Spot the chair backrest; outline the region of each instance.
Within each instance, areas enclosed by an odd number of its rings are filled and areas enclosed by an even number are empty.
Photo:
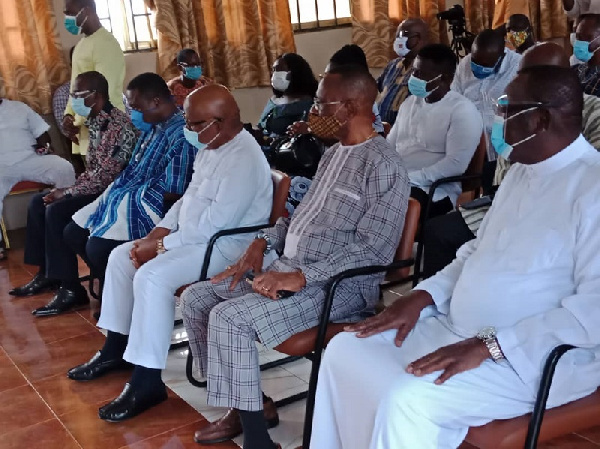
[[[25,193],[36,192],[40,192],[46,189],[52,188],[52,186],[47,184],[42,183],[33,181],[20,181],[11,188],[9,195],[16,195]]]
[[[481,137],[480,142],[476,149],[474,154],[464,174],[465,175],[481,175],[483,171],[483,167],[487,150],[486,136],[484,131]],[[462,182],[462,188],[463,192],[480,190],[482,184],[480,179],[473,180],[467,180]]]
[[[272,226],[279,218],[285,216],[286,209],[285,207],[290,187],[291,179],[287,174],[271,168],[271,175],[273,183],[273,205],[269,221]]]
[[[408,204],[402,236],[394,257],[394,261],[403,260],[412,258],[413,252],[413,247],[417,231],[419,224],[419,220],[421,209],[420,203],[414,198],[409,198]],[[408,277],[410,273],[410,267],[406,267],[388,272],[385,279],[390,282],[394,282]]]

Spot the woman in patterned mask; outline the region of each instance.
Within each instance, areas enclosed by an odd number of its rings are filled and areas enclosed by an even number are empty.
[[[506,27],[506,41],[514,48],[517,53],[522,54],[531,47],[535,45],[532,28],[529,19],[524,14],[515,14],[509,17]]]

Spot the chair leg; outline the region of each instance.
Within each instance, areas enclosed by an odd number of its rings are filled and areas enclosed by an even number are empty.
[[[188,353],[186,363],[186,376],[188,380],[193,386],[201,388],[206,388],[207,384],[207,381],[199,381],[194,377],[193,372],[193,358],[191,350],[188,345]]]
[[[312,430],[312,423],[314,412],[315,401],[319,372],[323,350],[315,351],[314,357],[312,363],[306,407],[303,437],[303,443],[302,445],[303,449],[309,449]]]
[[[3,238],[5,246],[5,249],[10,249],[10,243],[5,224],[3,217],[0,217],[0,226],[2,234],[2,238]]]

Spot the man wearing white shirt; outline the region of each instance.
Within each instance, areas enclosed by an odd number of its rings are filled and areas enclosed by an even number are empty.
[[[357,334],[344,333],[334,338],[328,347],[321,368],[316,400],[311,447],[334,449],[426,449],[459,447],[470,426],[481,426],[494,419],[508,419],[528,413],[532,410],[546,357],[556,345],[571,344],[580,348],[567,353],[557,366],[548,402],[549,409],[591,394],[600,385],[600,263],[600,210],[597,199],[600,194],[600,155],[581,135],[583,94],[576,75],[567,67],[537,66],[522,70],[499,102],[499,117],[494,128],[494,145],[499,154],[514,161],[475,239],[462,246],[454,262],[378,315],[348,328]]]
[[[256,225],[268,221],[272,205],[272,184],[269,167],[256,141],[241,125],[239,109],[232,95],[225,87],[216,84],[199,88],[185,100],[186,127],[184,133],[188,142],[198,148],[192,180],[184,194],[149,235],[142,239],[123,244],[112,251],[107,268],[99,326],[109,332],[104,346],[90,361],[69,371],[68,376],[75,380],[91,380],[125,365],[125,361],[135,366],[132,377],[119,397],[99,410],[100,418],[109,421],[122,421],[138,414],[166,399],[166,389],[161,379],[161,370],[165,368],[174,318],[174,293],[180,286],[198,281],[207,244],[212,235],[223,229]],[[217,243],[208,272],[209,276],[222,271],[237,260],[254,236],[248,234],[223,238]]]
[[[432,44],[421,49],[413,63],[413,73],[408,83],[412,95],[401,105],[396,121],[387,138],[401,156],[412,186],[411,195],[419,201],[424,210],[430,185],[441,178],[463,174],[471,160],[482,134],[482,119],[473,103],[462,95],[449,89],[456,67],[456,57],[449,47],[439,44]],[[430,216],[440,215],[452,210],[461,190],[460,183],[444,184],[436,190]]]
[[[494,118],[493,102],[504,93],[507,85],[513,80],[516,75],[521,56],[515,52],[505,48],[505,41],[501,33],[489,29],[481,32],[476,38],[473,44],[471,53],[462,59],[459,63],[451,89],[463,95],[473,102],[483,117],[484,128],[489,138]],[[489,160],[495,160],[496,157],[492,146],[488,140],[487,156]]]
[[[75,182],[75,175],[72,165],[64,159],[56,155],[48,155],[51,150],[48,131],[50,127],[42,118],[28,106],[21,102],[0,98],[0,163],[0,217],[2,213],[2,201],[14,185],[23,180],[39,182],[60,188],[69,187]],[[4,253],[0,249],[0,259],[4,257]]]

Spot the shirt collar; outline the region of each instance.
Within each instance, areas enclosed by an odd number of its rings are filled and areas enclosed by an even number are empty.
[[[88,117],[85,122],[85,124],[88,128],[92,123],[96,123],[101,124],[110,118],[112,110],[115,108],[108,100],[103,107],[103,109],[99,112],[97,116],[93,117]]]
[[[556,154],[549,158],[536,164],[524,165],[528,174],[532,177],[546,177],[558,171],[580,158],[589,150],[589,144],[581,134],[571,144]]]
[[[181,120],[182,118],[182,113],[178,108],[168,119],[163,122],[162,122],[155,124],[156,128],[162,131],[162,130],[170,128],[173,124]]]

